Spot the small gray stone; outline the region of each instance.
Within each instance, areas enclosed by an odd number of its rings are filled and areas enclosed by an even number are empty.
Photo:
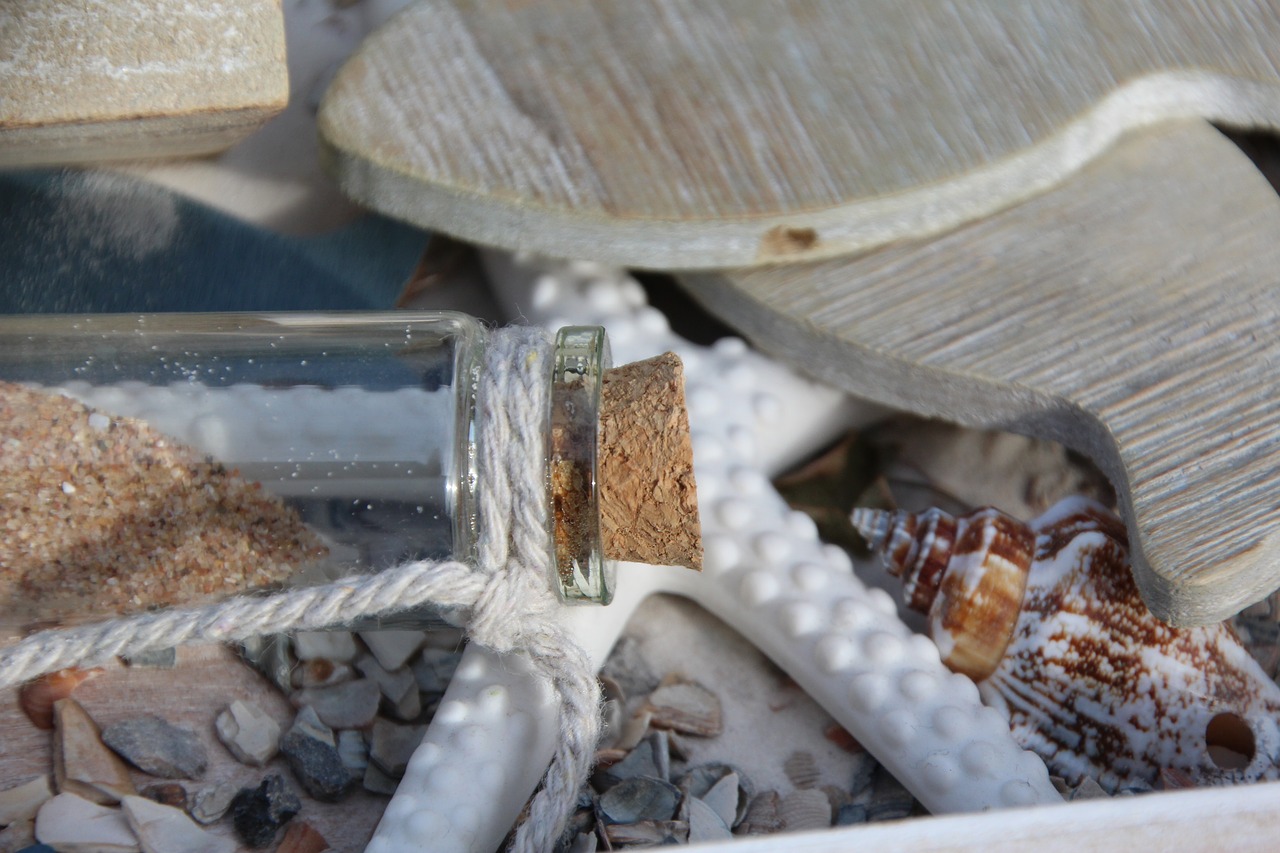
[[[446,689],[461,659],[461,652],[428,647],[422,650],[421,656],[412,663],[411,669],[421,691],[430,694],[442,694]]]
[[[331,736],[326,740],[312,736],[312,725],[299,726],[295,724],[280,740],[280,748],[296,778],[310,795],[317,800],[331,802],[342,798],[353,786],[355,778],[344,764],[334,744]]]
[[[305,705],[297,713],[291,726],[291,730],[298,730],[310,736],[336,747],[336,738],[333,730],[321,722],[314,708]]]
[[[371,654],[358,659],[355,665],[362,675],[377,682],[384,697],[391,703],[397,703],[409,692],[416,693],[419,688],[413,672],[408,666],[394,671],[387,671]]]
[[[352,634],[346,631],[298,631],[292,638],[294,652],[301,661],[326,660],[338,663],[349,663],[355,660],[360,652]]]
[[[343,763],[355,776],[362,776],[369,762],[367,742],[363,733],[357,730],[342,730],[337,733],[336,747]]]
[[[125,664],[132,668],[147,668],[170,669],[176,667],[176,648],[171,647],[164,649],[158,649],[130,654],[122,657]]]
[[[279,829],[300,811],[302,805],[297,795],[279,774],[269,774],[257,788],[242,788],[232,800],[230,811],[237,834],[244,843],[252,847],[261,847],[271,843]]]
[[[236,699],[216,717],[215,724],[216,734],[229,751],[241,762],[253,766],[263,766],[277,753],[280,734],[280,725],[258,706]]]
[[[369,753],[369,759],[391,778],[398,779],[402,777],[409,761],[425,736],[426,725],[401,725],[379,718],[373,723]]]
[[[239,789],[235,784],[229,781],[224,781],[214,785],[208,786],[198,791],[194,796],[190,812],[191,816],[198,822],[207,825],[220,820],[228,810],[232,801]]]
[[[248,638],[241,643],[240,655],[286,694],[293,691],[292,674],[295,667],[296,660],[291,650],[291,645],[283,635],[268,635]]]
[[[668,821],[673,818],[680,799],[680,793],[676,786],[664,780],[651,777],[635,777],[621,781],[602,795],[599,800],[600,813],[611,823],[634,823],[640,821]]]
[[[422,648],[426,640],[425,634],[421,631],[399,630],[362,631],[359,636],[384,668],[389,671],[400,669]]]
[[[390,796],[395,794],[399,782],[380,770],[375,763],[371,761],[366,768],[362,783],[364,789],[373,793]]]
[[[294,694],[290,699],[296,707],[311,706],[322,723],[334,729],[359,728],[369,725],[376,714],[381,696],[377,683],[368,679],[359,679],[328,687],[307,688]]]
[[[150,774],[164,778],[199,779],[204,773],[208,763],[207,754],[197,735],[192,731],[175,726],[154,714],[118,722],[102,730],[102,739],[105,744],[136,767]]]
[[[422,708],[421,701],[421,696],[415,684],[414,688],[408,692],[397,702],[390,706],[390,714],[398,719],[407,721],[416,719],[420,716]]]

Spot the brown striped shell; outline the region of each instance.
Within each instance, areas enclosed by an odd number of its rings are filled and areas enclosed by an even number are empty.
[[[893,574],[903,577],[905,601],[928,615],[931,632],[947,665],[976,679],[985,702],[1005,712],[1018,742],[1042,756],[1052,772],[1075,784],[1088,775],[1112,792],[1130,785],[1153,785],[1169,773],[1204,785],[1280,778],[1280,688],[1248,654],[1227,624],[1177,629],[1156,620],[1143,603],[1130,574],[1125,526],[1113,513],[1092,501],[1071,497],[1028,524],[987,507],[957,518],[933,509],[919,514],[856,510],[852,521]]]

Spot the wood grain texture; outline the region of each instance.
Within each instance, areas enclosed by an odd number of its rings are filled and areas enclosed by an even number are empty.
[[[861,257],[737,272],[690,274],[682,279],[701,300],[763,348],[814,375],[876,401],[973,426],[998,427],[1062,441],[1097,460],[1115,483],[1129,527],[1136,579],[1155,615],[1181,625],[1219,620],[1280,586],[1280,407],[1275,394],[1280,299],[1280,199],[1240,150],[1205,123],[1179,121],[1138,132],[1053,192],[933,240],[888,247]]]
[[[945,230],[1047,189],[1106,149],[1125,129],[1168,118],[1203,117],[1241,125],[1280,126],[1280,3],[1248,0],[1168,3],[1125,0],[936,3],[931,0],[734,3],[730,0],[552,0],[425,0],[373,35],[341,70],[320,109],[319,124],[327,164],[349,195],[388,214],[480,243],[648,268],[708,268],[830,256]]]
[[[208,154],[231,146],[285,107],[288,93],[283,18],[278,0],[223,0],[207,3],[170,3],[163,0],[25,0],[0,4],[0,168]]]

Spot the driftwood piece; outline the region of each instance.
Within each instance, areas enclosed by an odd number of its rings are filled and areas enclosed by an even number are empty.
[[[1044,192],[1108,148],[1126,129],[1170,118],[1202,117],[1240,125],[1280,126],[1280,12],[1274,2],[1125,0],[938,3],[928,0],[737,3],[730,0],[672,3],[655,0],[561,0],[532,4],[495,0],[430,0],[410,8],[367,40],[330,87],[318,118],[326,163],[348,195],[381,211],[473,242],[647,268],[712,268],[827,257],[943,231]]]
[[[1275,395],[1280,309],[1280,199],[1242,152],[1206,123],[1180,121],[1138,132],[1055,191],[931,241],[893,246],[859,257],[749,271],[689,275],[682,278],[700,299],[765,349],[825,380],[883,403],[973,426],[1000,427],[1061,441],[1090,455],[1111,476],[1129,527],[1136,580],[1155,615],[1182,625],[1219,620],[1280,586],[1280,410]]]
[[[215,5],[134,0],[25,0],[0,7],[0,168],[200,155],[219,151],[242,139],[285,107],[288,93],[283,17],[279,3],[268,0],[230,0]]]

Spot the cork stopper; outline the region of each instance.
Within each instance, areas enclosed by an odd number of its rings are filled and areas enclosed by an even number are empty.
[[[683,366],[678,356],[669,352],[656,357],[611,369],[604,372],[601,394],[598,456],[600,532],[604,555],[610,559],[661,565],[676,565],[701,570],[702,545],[688,416],[685,401]]]

